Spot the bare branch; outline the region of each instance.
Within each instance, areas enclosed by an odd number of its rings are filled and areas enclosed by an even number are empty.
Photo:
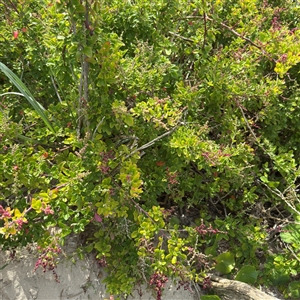
[[[185,37],[173,32],[169,31],[169,35],[170,34],[181,39],[185,41],[192,42],[193,44],[194,41],[192,39],[188,38]]]
[[[267,57],[271,60],[275,62],[275,61],[276,60],[269,56],[269,55],[264,49],[257,44],[255,43],[250,39],[240,34],[232,28],[224,23],[223,22],[219,22],[217,23],[228,30],[233,34],[242,39],[246,41],[253,46],[260,50],[263,54],[263,55]],[[206,15],[206,19],[210,21],[214,21],[214,20]]]
[[[279,189],[275,188],[276,189],[271,189],[267,184],[261,181],[260,182],[266,187],[267,187],[268,190],[275,195],[285,202],[286,205],[294,212],[298,215],[300,215],[300,212],[291,204],[287,198]]]
[[[159,136],[155,138],[149,142],[137,148],[131,152],[126,156],[124,160],[128,159],[130,157],[136,153],[142,150],[144,150],[150,147],[163,138],[171,134],[180,126],[186,123],[179,121],[173,128]],[[120,163],[110,172],[110,176],[112,176],[112,177],[116,174],[120,167]]]
[[[60,104],[62,101],[62,100],[59,93],[54,80],[53,76],[51,75],[50,77],[54,88],[57,96],[59,100]]]
[[[300,259],[299,258],[293,250],[289,245],[285,244],[285,246],[291,253],[298,262],[300,262]]]
[[[12,9],[14,9],[17,13],[18,14],[19,14],[19,10],[18,10],[16,5],[10,0],[7,1],[10,3]],[[0,2],[6,7],[8,6],[8,3],[3,3],[3,1]]]
[[[170,130],[155,138],[149,142],[136,149],[126,156],[125,159],[129,158],[129,157],[138,152],[145,149],[150,147],[156,143],[154,142],[156,142],[162,139],[162,138],[167,136],[173,133],[178,127],[181,123],[178,124]]]

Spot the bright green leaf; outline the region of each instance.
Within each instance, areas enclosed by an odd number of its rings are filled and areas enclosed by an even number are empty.
[[[258,273],[255,268],[254,266],[246,265],[247,266],[243,266],[236,276],[235,279],[236,280],[250,284],[254,284],[255,283],[257,279]]]
[[[224,274],[227,274],[231,272],[234,268],[235,264],[234,255],[230,252],[224,252],[226,253],[222,253],[216,258],[217,264],[215,267],[216,270]]]
[[[31,205],[31,207],[35,210],[37,210],[35,211],[39,213],[41,212],[42,202],[41,200],[32,198]]]
[[[83,50],[83,52],[86,56],[91,57],[93,56],[93,51],[91,47],[84,47]]]

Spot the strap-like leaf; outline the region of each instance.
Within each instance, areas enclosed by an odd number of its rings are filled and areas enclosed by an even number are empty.
[[[28,101],[36,111],[43,120],[47,127],[54,133],[55,131],[45,113],[46,109],[37,101],[35,100],[33,96],[29,90],[17,75],[12,72],[6,65],[0,62],[0,68],[4,73],[20,92]]]

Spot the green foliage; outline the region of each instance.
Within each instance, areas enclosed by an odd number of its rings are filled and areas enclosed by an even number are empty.
[[[258,276],[258,272],[256,270],[254,266],[246,265],[239,270],[239,271],[235,278],[235,280],[241,281],[250,284],[254,284],[256,281]]]
[[[300,6],[294,1],[195,1],[188,4],[184,1],[95,1],[75,0],[54,2],[25,0],[21,3],[0,3],[1,28],[0,73],[0,243],[4,249],[36,242],[43,249],[56,249],[55,243],[63,245],[68,234],[76,234],[82,237],[82,246],[77,253],[94,252],[99,263],[107,269],[109,275],[106,280],[108,291],[114,295],[129,294],[135,283],[155,278],[178,277],[183,281],[194,280],[204,287],[209,273],[217,271],[245,282],[276,285],[287,296],[298,298],[299,284],[296,280],[299,268],[299,199],[298,195],[300,156],[299,134],[300,118],[299,102],[300,30],[296,29]],[[25,96],[28,102],[19,101],[17,95]],[[11,83],[21,92],[15,93]]]
[[[205,296],[201,296],[201,300],[220,300],[220,298],[218,296],[214,295],[203,295]]]
[[[284,242],[292,244],[295,248],[299,246],[300,244],[300,226],[297,224],[288,224],[290,225],[286,226],[284,231],[280,233],[281,238]]]
[[[15,86],[21,93],[22,94],[14,93],[7,93],[10,94],[14,94],[24,96],[36,111],[43,120],[44,122],[51,131],[54,132],[54,130],[47,117],[45,114],[45,110],[43,106],[35,100],[32,94],[31,93],[21,80],[8,68],[4,64],[0,62],[0,68]],[[4,96],[5,94],[0,95],[0,96]]]
[[[234,268],[235,264],[234,256],[232,253],[228,252],[226,252],[219,254],[216,258],[217,265],[216,263],[215,269],[223,274],[227,274],[231,272]]]
[[[300,282],[298,281],[294,281],[290,283],[289,284],[288,289],[287,296],[293,298],[291,299],[296,299],[300,297]]]

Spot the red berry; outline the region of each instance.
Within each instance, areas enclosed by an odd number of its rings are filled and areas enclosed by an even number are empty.
[[[17,39],[19,34],[17,30],[13,32],[13,35],[14,39]]]

